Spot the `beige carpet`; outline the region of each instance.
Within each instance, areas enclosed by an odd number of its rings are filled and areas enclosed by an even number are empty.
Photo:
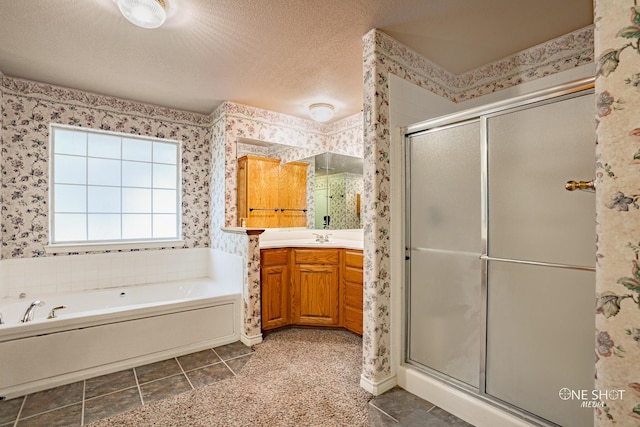
[[[255,353],[237,376],[202,388],[144,406],[123,414],[96,422],[91,426],[292,426],[368,426],[367,402],[373,397],[359,386],[362,352],[362,339],[346,331],[307,329],[289,329],[268,334],[263,342],[255,347]]]

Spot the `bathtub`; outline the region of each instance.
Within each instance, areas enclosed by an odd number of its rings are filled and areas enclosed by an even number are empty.
[[[7,298],[0,300],[0,311],[4,322],[0,327],[0,398],[8,399],[59,385],[237,341],[240,336],[241,285],[217,282],[209,277],[153,284],[130,286],[72,293],[59,293],[47,295],[29,295],[24,298]],[[21,323],[26,310],[34,300],[42,300],[46,305],[36,308],[33,321]],[[60,306],[66,307],[56,310],[56,318],[47,318],[52,309]]]

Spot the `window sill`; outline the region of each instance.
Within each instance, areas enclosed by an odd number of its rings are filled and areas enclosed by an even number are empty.
[[[52,244],[45,246],[45,253],[50,254],[77,252],[107,251],[130,250],[156,248],[180,248],[184,246],[184,240],[164,240],[160,241],[147,241],[125,242],[101,243],[90,243]]]

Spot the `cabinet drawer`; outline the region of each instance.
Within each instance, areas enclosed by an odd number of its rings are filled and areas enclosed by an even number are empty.
[[[362,251],[345,250],[345,265],[350,267],[363,268],[363,255]]]
[[[299,264],[330,264],[335,265],[339,263],[339,249],[294,249],[294,263]]]
[[[267,250],[261,250],[261,267],[265,267],[277,265],[286,265],[288,262],[289,249],[271,249]]]
[[[344,280],[349,282],[362,283],[363,283],[363,273],[362,269],[358,268],[349,267],[345,267],[344,272]]]

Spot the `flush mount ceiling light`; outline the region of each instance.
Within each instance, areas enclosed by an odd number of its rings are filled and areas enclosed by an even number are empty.
[[[309,106],[309,113],[312,119],[318,122],[325,122],[329,120],[333,117],[334,111],[333,105],[325,103],[317,103]]]
[[[166,21],[166,5],[165,0],[117,0],[118,7],[125,18],[133,24],[142,28],[151,29],[161,26]]]

